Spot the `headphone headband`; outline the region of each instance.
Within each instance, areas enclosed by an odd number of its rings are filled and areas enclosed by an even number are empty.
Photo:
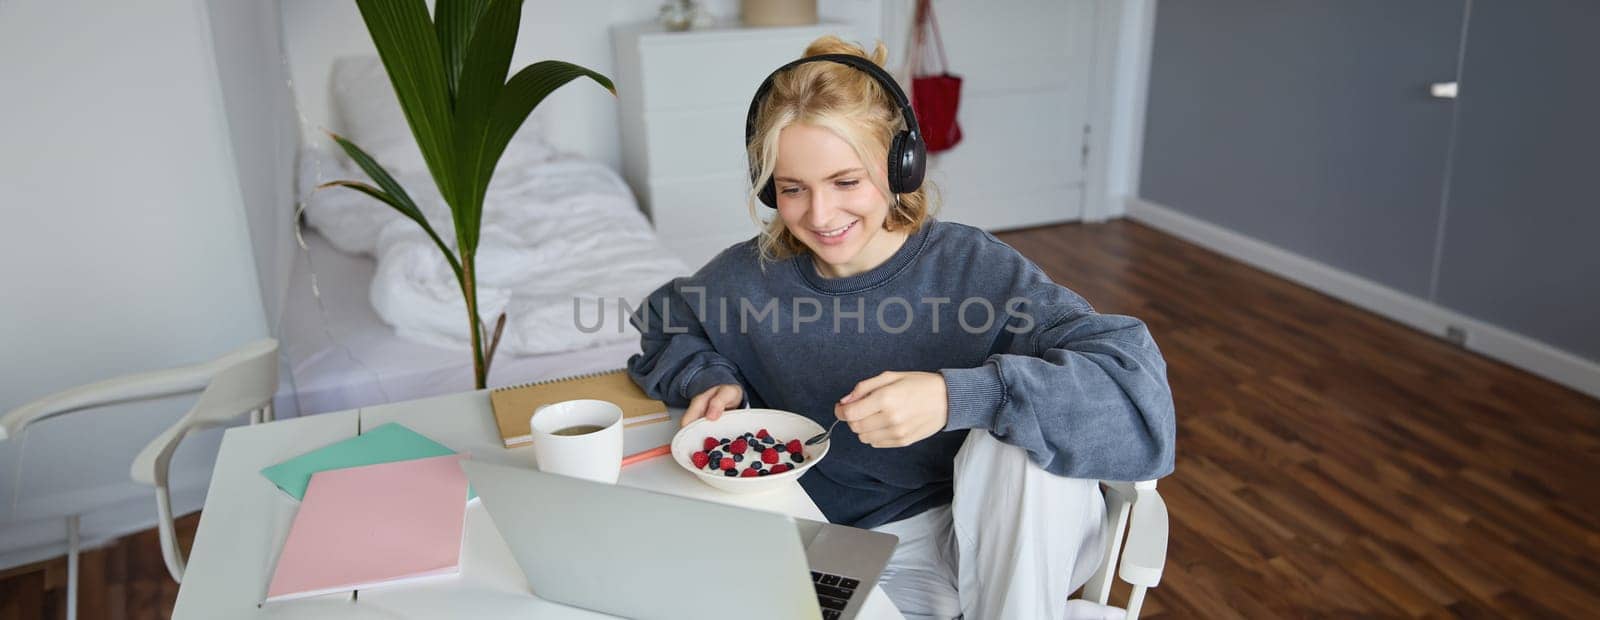
[[[896,194],[910,193],[920,187],[923,176],[926,153],[918,122],[909,99],[893,77],[869,59],[850,54],[821,54],[794,60],[773,71],[758,88],[751,102],[747,116],[745,141],[747,148],[756,133],[757,118],[761,103],[765,99],[778,75],[799,65],[814,62],[832,62],[852,67],[870,76],[890,95],[905,121],[906,128],[895,135],[891,141],[888,157],[889,189]],[[769,178],[759,195],[763,203],[770,207],[776,208],[776,194],[773,181]],[[752,183],[759,180],[759,164],[752,159],[750,163]]]

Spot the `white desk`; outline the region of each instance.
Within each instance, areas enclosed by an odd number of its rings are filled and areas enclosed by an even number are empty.
[[[540,600],[535,597],[480,503],[469,505],[460,575],[406,586],[362,590],[355,602],[334,596],[258,606],[297,505],[258,473],[261,468],[389,422],[397,422],[481,461],[533,467],[532,448],[504,449],[493,423],[486,391],[466,393],[231,429],[225,434],[173,618],[295,617],[384,618],[485,617],[595,618],[608,616]],[[824,517],[799,486],[758,495],[731,495],[706,486],[664,456],[624,468],[619,484],[817,520]],[[626,452],[631,453],[666,443],[678,426],[675,421],[631,429],[625,434]],[[859,618],[902,618],[880,589],[874,587]]]

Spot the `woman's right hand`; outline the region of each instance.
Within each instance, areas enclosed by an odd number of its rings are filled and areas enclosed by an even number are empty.
[[[717,421],[725,410],[735,408],[741,405],[743,401],[742,387],[736,384],[720,384],[712,387],[693,397],[685,411],[680,424],[684,427],[702,417]]]

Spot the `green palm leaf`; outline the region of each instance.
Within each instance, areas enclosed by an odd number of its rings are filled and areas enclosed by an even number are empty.
[[[458,85],[454,116],[457,171],[456,222],[458,228],[467,234],[457,236],[463,247],[476,250],[484,197],[500,153],[489,155],[484,147],[491,112],[504,87],[517,37],[523,0],[491,0],[467,48],[466,59]]]
[[[505,86],[496,102],[490,118],[479,162],[488,162],[488,166],[478,165],[469,184],[487,186],[493,171],[493,163],[498,161],[512,138],[536,106],[555,90],[577,78],[588,77],[614,94],[616,90],[608,77],[581,66],[563,61],[547,60],[529,65],[516,73]]]
[[[454,195],[453,152],[451,148],[453,134],[448,84],[440,44],[424,4],[420,1],[372,0],[356,0],[358,6],[393,85],[401,107],[416,137],[425,162],[444,196]]]
[[[356,181],[337,181],[326,183],[319,187],[340,186],[360,191],[383,202],[418,224],[440,249],[458,280],[462,278],[462,268],[455,255],[436,233],[424,214],[400,184],[366,152],[342,137],[330,132],[330,136],[346,153],[382,190]]]
[[[450,100],[455,101],[458,79],[461,73],[468,44],[490,0],[437,0],[435,8],[435,27],[440,45]]]
[[[613,83],[605,76],[575,64],[551,60],[528,65],[506,81],[519,29],[524,0],[438,0],[431,20],[424,0],[355,0],[438,190],[449,206],[456,234],[456,250],[444,243],[404,188],[361,148],[335,134],[333,139],[377,185],[354,181],[337,181],[323,185],[351,188],[388,205],[421,226],[447,259],[459,282],[470,321],[477,388],[485,387],[489,363],[506,317],[501,316],[491,341],[485,342],[485,329],[477,315],[475,260],[485,196],[496,166],[510,141],[534,108],[553,91],[577,78],[588,77],[615,94]]]

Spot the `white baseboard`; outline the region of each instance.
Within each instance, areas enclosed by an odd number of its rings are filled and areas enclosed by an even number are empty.
[[[1600,364],[1534,339],[1461,314],[1433,303],[1185,214],[1168,207],[1137,198],[1129,198],[1126,207],[1127,216],[1132,219],[1430,334],[1443,336],[1450,326],[1464,330],[1466,348],[1600,399]]]

